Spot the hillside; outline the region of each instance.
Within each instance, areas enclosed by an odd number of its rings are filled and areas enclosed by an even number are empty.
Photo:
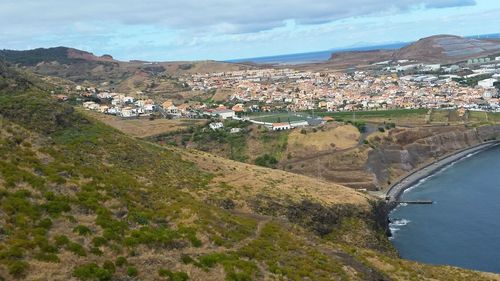
[[[19,51],[11,50],[0,50],[0,57],[10,63],[40,75],[46,80],[56,80],[59,85],[73,85],[68,89],[72,90],[76,84],[124,93],[128,95],[137,96],[142,92],[157,102],[161,103],[166,99],[172,99],[182,102],[187,99],[197,98],[204,100],[211,98],[215,94],[209,94],[198,91],[193,91],[178,79],[181,75],[196,73],[223,72],[254,68],[254,66],[213,61],[185,62],[153,62],[133,61],[127,62],[115,60],[109,55],[97,56],[91,53],[67,47],[58,47],[54,48],[40,49]]]
[[[352,112],[318,114],[333,116],[336,121],[314,128],[299,129],[287,131],[273,132],[263,127],[249,123],[226,120],[223,128],[215,131],[208,128],[206,124],[193,124],[150,137],[154,142],[199,150],[233,160],[279,169],[354,188],[373,190],[383,189],[402,176],[417,168],[449,153],[487,140],[500,138],[500,126],[496,126],[500,120],[500,113],[471,112],[461,117],[455,110],[388,110],[357,112],[358,121],[357,125],[364,128],[362,133],[351,124]],[[231,133],[231,128],[240,128],[240,133]],[[122,130],[130,134],[129,130]]]
[[[305,177],[234,162],[202,153],[163,147],[129,137],[105,125],[75,112],[71,107],[57,103],[28,79],[0,63],[0,148],[2,155],[0,162],[0,208],[1,212],[0,275],[3,279],[54,280],[281,280],[395,280],[432,278],[442,280],[467,279],[471,280],[494,279],[498,276],[445,267],[433,267],[397,259],[384,234],[384,207],[371,198],[341,186],[321,182]]]
[[[24,66],[34,66],[43,62],[56,62],[62,64],[69,64],[84,61],[106,61],[110,62],[114,60],[112,57],[108,55],[98,57],[91,53],[71,48],[61,47],[56,47],[54,48],[41,48],[23,51],[11,50],[0,50],[0,57],[9,62],[14,64],[18,64]]]
[[[419,40],[409,45],[397,50],[377,50],[365,51],[343,52],[333,54],[330,60],[327,64],[332,64],[338,67],[369,65],[378,62],[389,60],[415,60],[421,62],[446,64],[460,62],[472,58],[494,55],[500,53],[500,39],[475,39],[467,38],[451,35],[437,35],[435,36],[427,37]]]

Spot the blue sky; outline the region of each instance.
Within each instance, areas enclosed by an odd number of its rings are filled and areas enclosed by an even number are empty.
[[[71,0],[0,0],[0,48],[11,49],[28,49],[40,47],[68,46],[92,52],[98,55],[109,54],[120,60],[139,59],[156,61],[177,60],[197,60],[212,59],[221,60],[326,50],[334,48],[397,42],[405,42],[436,34],[474,35],[479,34],[500,33],[500,1],[496,0],[294,0],[255,0],[251,1],[229,0],[185,0],[181,1],[165,0],[88,0],[84,2]]]

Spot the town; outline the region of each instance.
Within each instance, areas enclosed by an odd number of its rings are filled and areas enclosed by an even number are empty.
[[[268,68],[239,71],[185,75],[178,78],[180,82],[187,84],[192,91],[207,92],[227,91],[231,93],[226,100],[219,102],[185,100],[180,102],[169,99],[156,103],[142,94],[140,99],[136,95],[111,92],[93,87],[87,88],[80,86],[76,88],[85,109],[92,110],[125,118],[147,117],[152,118],[217,118],[221,119],[234,118],[259,123],[250,116],[257,112],[289,112],[298,113],[311,110],[331,112],[374,110],[407,109],[456,109],[478,111],[500,112],[499,86],[500,74],[500,57],[493,58],[478,58],[459,64],[443,66],[438,64],[420,64],[410,61],[390,61],[375,63],[373,69],[342,72],[318,72],[304,71],[288,68]],[[261,123],[271,129],[278,130],[311,125],[319,122],[305,119],[293,122]],[[216,128],[220,123],[211,127]]]

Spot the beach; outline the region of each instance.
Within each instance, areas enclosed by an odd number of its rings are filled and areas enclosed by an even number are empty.
[[[500,144],[500,141],[496,140],[487,142],[486,142],[470,147],[460,150],[444,156],[439,159],[416,170],[412,172],[395,183],[389,187],[385,193],[385,198],[391,203],[396,203],[403,192],[417,183],[422,179],[430,176],[444,167],[467,156],[467,155],[488,149],[499,144]]]

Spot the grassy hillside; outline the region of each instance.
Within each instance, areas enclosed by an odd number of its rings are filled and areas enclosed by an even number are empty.
[[[34,66],[41,62],[47,62],[56,61],[62,64],[69,64],[75,62],[79,60],[68,58],[68,48],[64,47],[58,47],[56,48],[51,48],[47,49],[41,48],[25,51],[7,50],[0,50],[0,57],[11,63],[15,64],[19,64],[29,66]]]
[[[447,267],[432,267],[399,260],[384,235],[384,206],[367,196],[338,185],[332,185],[305,177],[234,162],[204,154],[164,147],[129,137],[99,122],[75,112],[71,107],[57,103],[18,74],[0,64],[4,86],[0,92],[0,221],[0,275],[2,279],[51,280],[365,280],[423,280],[492,279],[496,276]],[[26,87],[19,86],[23,80]]]

